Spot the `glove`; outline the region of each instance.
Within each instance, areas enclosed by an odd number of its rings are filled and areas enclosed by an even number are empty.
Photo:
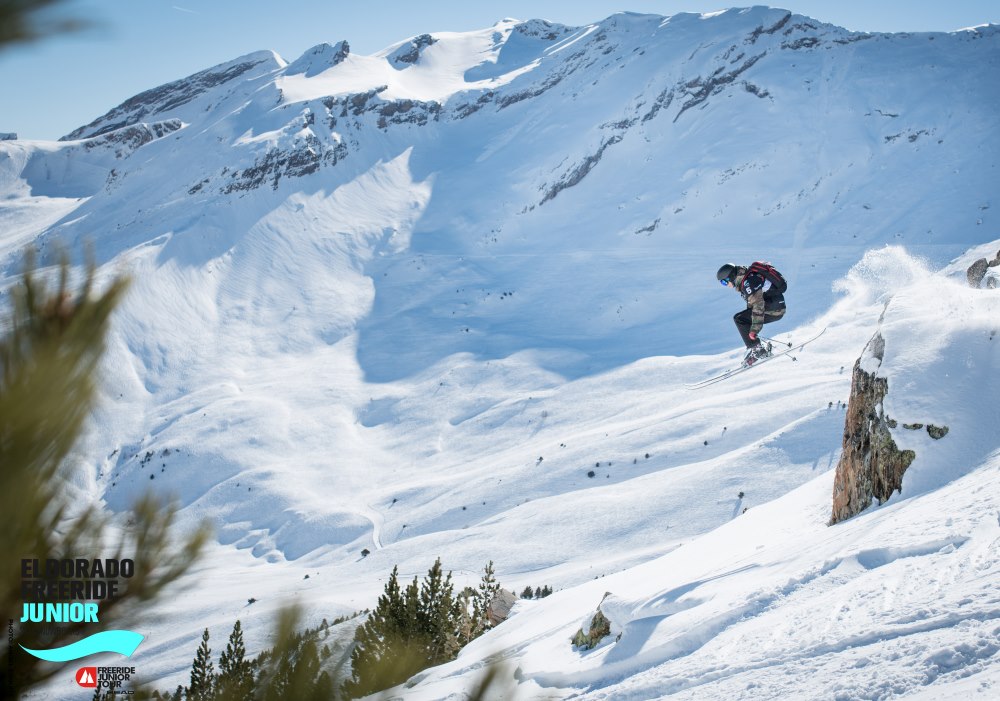
[[[750,331],[748,335],[749,339],[753,341],[758,341],[758,336],[757,332],[751,331]]]

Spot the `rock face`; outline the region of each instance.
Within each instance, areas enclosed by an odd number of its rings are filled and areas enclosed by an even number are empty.
[[[611,633],[611,623],[599,608],[598,609],[591,620],[587,632],[580,628],[572,639],[572,644],[577,647],[584,650],[594,649],[605,637]]]
[[[101,135],[143,122],[164,120],[151,120],[150,117],[161,115],[188,104],[200,97],[211,93],[213,89],[225,84],[234,85],[257,73],[266,72],[279,68],[271,52],[257,52],[235,60],[138,94],[87,125],[61,138],[60,141],[84,139]]]
[[[883,400],[888,392],[887,379],[877,376],[877,367],[870,369],[871,364],[880,363],[884,356],[885,342],[880,334],[876,334],[854,366],[851,393],[847,410],[842,454],[835,473],[831,525],[852,517],[871,505],[873,498],[882,503],[889,499],[895,490],[901,491],[903,474],[917,455],[911,450],[899,450],[889,431],[898,424],[884,413]]]
[[[1000,267],[1000,250],[991,262],[984,258],[978,259],[967,269],[967,277],[969,285],[974,288],[978,288],[982,287],[983,281],[986,276],[988,269],[992,267]],[[996,288],[996,277],[991,276],[987,281],[987,287],[991,289]]]
[[[418,62],[424,49],[437,43],[437,39],[428,34],[424,34],[415,37],[409,42],[403,45],[392,54],[389,59],[396,67],[412,65]]]
[[[333,46],[327,43],[320,44],[309,49],[298,59],[285,69],[285,75],[303,75],[308,78],[319,74],[345,61],[351,52],[347,41],[342,41]]]
[[[487,609],[487,617],[491,625],[495,626],[507,619],[513,607],[517,600],[517,596],[508,590],[501,588],[490,602]]]
[[[172,119],[150,124],[141,123],[118,129],[84,141],[83,148],[87,151],[100,148],[108,148],[114,150],[117,158],[121,159],[126,158],[144,145],[181,129],[183,125],[180,120]]]

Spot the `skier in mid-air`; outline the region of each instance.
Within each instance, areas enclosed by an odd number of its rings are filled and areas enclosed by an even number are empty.
[[[718,269],[717,278],[722,285],[736,289],[747,303],[747,308],[734,315],[734,320],[747,349],[743,363],[747,366],[753,365],[757,360],[771,356],[771,344],[760,341],[759,334],[764,324],[773,322],[782,318],[786,310],[783,294],[787,288],[787,284],[782,276],[769,262],[754,262],[748,268],[727,263]]]

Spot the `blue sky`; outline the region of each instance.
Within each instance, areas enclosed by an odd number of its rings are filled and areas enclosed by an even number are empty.
[[[377,3],[333,0],[73,0],[62,3],[60,12],[91,20],[95,27],[75,35],[52,38],[31,46],[7,48],[0,53],[0,132],[17,132],[22,139],[55,139],[96,118],[133,95],[256,50],[273,49],[290,62],[316,43],[348,40],[354,53],[369,54],[403,39],[423,32],[472,30],[486,27],[505,17],[527,19],[539,17],[570,25],[587,25],[622,10],[669,15],[684,11],[702,12],[755,3],[718,0],[508,0],[504,1],[434,0],[383,0]],[[1000,23],[1000,2],[988,0],[790,0],[772,4],[856,31],[948,31],[989,22]]]

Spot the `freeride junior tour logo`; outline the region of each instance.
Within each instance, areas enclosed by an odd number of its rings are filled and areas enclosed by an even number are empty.
[[[97,684],[97,667],[84,667],[79,669],[76,675],[76,681],[79,686],[86,688],[96,688]]]
[[[130,681],[135,672],[135,667],[81,667],[76,673],[75,678],[78,685],[84,688],[98,688],[107,689],[115,694],[133,695],[133,690],[123,689],[124,683]]]

